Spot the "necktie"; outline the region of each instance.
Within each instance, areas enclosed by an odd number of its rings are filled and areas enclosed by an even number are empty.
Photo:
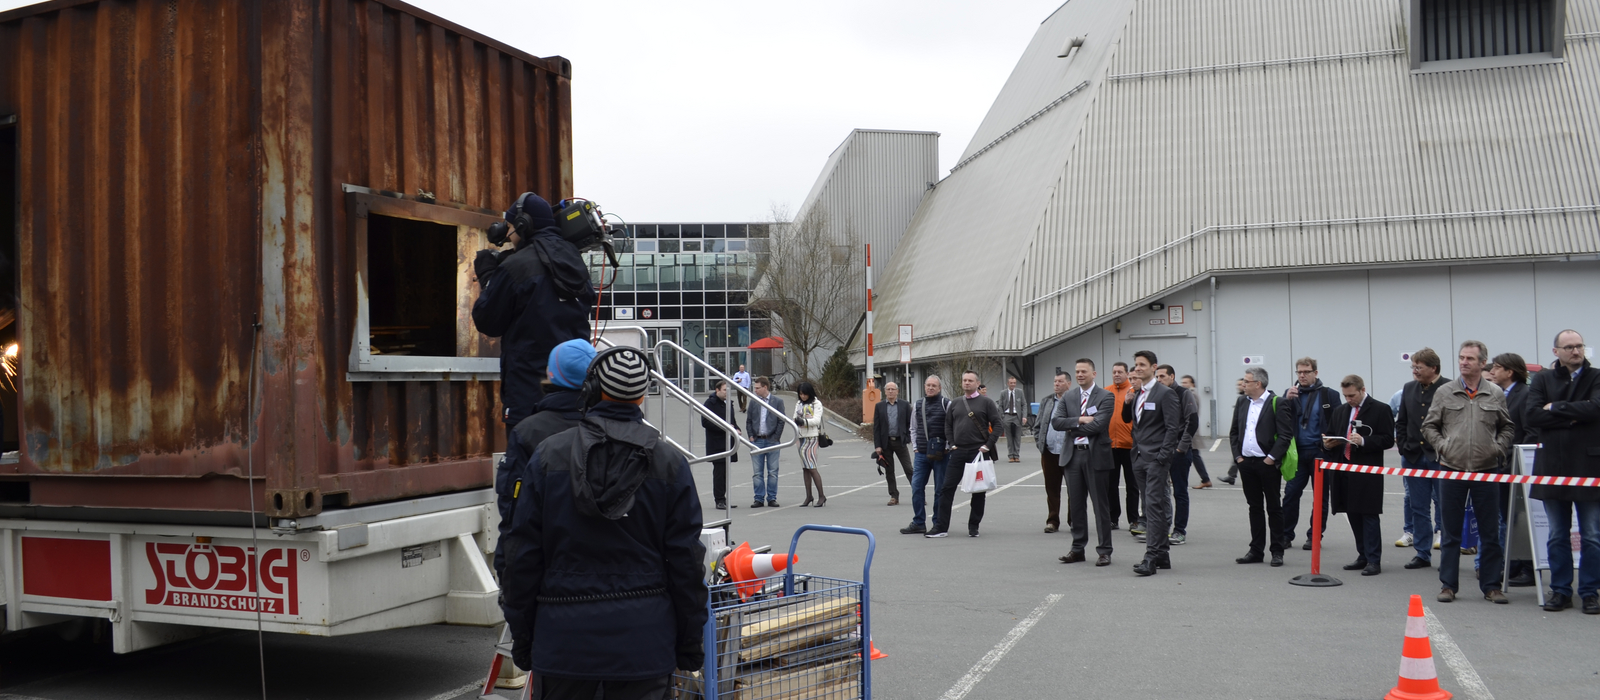
[[[1136,414],[1135,422],[1139,421],[1142,417],[1142,411],[1144,407],[1144,399],[1148,390],[1142,389],[1136,397],[1135,416]]]
[[[1354,425],[1359,412],[1359,407],[1352,407],[1350,422],[1351,427],[1350,432],[1354,433]],[[1344,452],[1344,456],[1346,460],[1350,460],[1352,449],[1352,444],[1347,440]],[[1349,436],[1347,433],[1347,439]]]
[[[1080,389],[1081,400],[1080,409],[1080,416],[1084,415],[1086,412],[1089,395],[1087,391]],[[1079,437],[1075,439],[1074,444],[1086,445],[1090,442],[1087,437]]]

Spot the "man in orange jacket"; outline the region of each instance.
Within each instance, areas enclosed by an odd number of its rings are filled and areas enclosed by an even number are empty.
[[[1132,455],[1133,441],[1131,424],[1122,418],[1121,411],[1115,411],[1110,425],[1111,449],[1114,467],[1108,481],[1107,501],[1110,505],[1112,528],[1116,529],[1121,513],[1122,500],[1118,498],[1119,472],[1127,484],[1127,490],[1125,500],[1130,532],[1136,535],[1143,533],[1140,515],[1140,493],[1132,470]],[[1112,365],[1113,384],[1107,388],[1115,395],[1116,406],[1122,406],[1131,387],[1128,379],[1128,365],[1119,361]]]

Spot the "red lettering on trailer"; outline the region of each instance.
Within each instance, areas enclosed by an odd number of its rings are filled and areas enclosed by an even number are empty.
[[[296,548],[267,548],[258,553],[255,548],[223,545],[164,543],[148,542],[145,549],[148,562],[155,581],[154,587],[145,591],[146,604],[234,611],[297,615],[299,606],[297,565],[300,560],[309,560],[309,551]],[[230,595],[226,592],[241,592],[245,595]]]

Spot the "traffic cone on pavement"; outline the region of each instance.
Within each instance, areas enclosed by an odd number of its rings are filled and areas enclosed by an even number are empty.
[[[869,638],[870,660],[877,660],[887,658],[887,654],[881,651],[875,646],[875,642]]]
[[[1384,700],[1450,700],[1452,694],[1440,688],[1435,668],[1420,595],[1411,596],[1404,644],[1397,685],[1385,696]]]

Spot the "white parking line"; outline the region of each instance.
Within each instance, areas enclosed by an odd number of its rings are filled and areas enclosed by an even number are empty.
[[[1223,441],[1224,440],[1219,438],[1215,440],[1212,446],[1209,451],[1213,452],[1217,451],[1218,448]]]
[[[1431,609],[1424,607],[1425,617],[1431,642],[1437,654],[1449,667],[1469,700],[1494,700],[1493,696],[1464,654],[1445,630]]]
[[[869,484],[851,489],[828,497],[830,499],[856,492],[865,489],[884,485],[881,482],[874,484]],[[769,508],[759,513],[753,513],[748,517],[757,517],[779,511],[793,508],[802,507],[798,505],[793,505],[789,506],[784,506],[777,508]]]
[[[981,681],[1016,644],[1063,596],[1062,594],[1049,594],[1045,600],[1017,625],[992,649],[981,659],[942,696],[940,700],[962,700]]]

